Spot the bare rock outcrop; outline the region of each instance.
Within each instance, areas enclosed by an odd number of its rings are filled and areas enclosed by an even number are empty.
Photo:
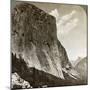
[[[72,76],[69,71],[72,69],[71,63],[70,63],[65,49],[61,44],[59,40],[57,39],[57,35],[56,22],[55,17],[54,17],[50,15],[44,11],[31,4],[25,3],[21,3],[16,5],[12,13],[12,20],[11,43],[11,50],[14,56],[15,54],[17,58],[19,58],[20,59],[16,59],[17,60],[21,59],[20,58],[20,56],[21,56],[26,64],[26,71],[27,69],[29,73],[29,68],[34,68],[45,73],[47,73],[63,80],[65,80],[65,71],[67,71],[70,73],[67,73],[68,77],[72,77],[70,78],[75,79],[73,75],[73,77],[70,76]],[[25,69],[23,72],[21,71],[23,73],[24,73]],[[15,63],[15,62],[13,63],[14,65]],[[21,76],[23,75],[21,74],[20,74]],[[15,69],[15,64],[14,66]],[[16,61],[18,62],[20,61]],[[41,73],[40,75],[42,75]]]

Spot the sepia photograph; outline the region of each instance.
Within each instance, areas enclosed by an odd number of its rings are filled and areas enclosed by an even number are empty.
[[[53,3],[45,2],[22,1],[12,1],[11,4],[11,86],[12,90],[19,89],[43,88],[53,87],[72,86],[83,85],[87,85],[88,83],[88,57],[87,52],[88,46],[87,48],[88,26],[88,20],[87,22],[88,16],[88,7],[87,5],[73,4]]]

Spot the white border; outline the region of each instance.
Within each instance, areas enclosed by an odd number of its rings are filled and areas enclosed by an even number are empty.
[[[87,4],[87,0],[16,0],[19,1],[33,1],[38,2],[36,1],[41,2],[50,2],[59,3],[63,3],[76,4],[82,4],[86,5]]]
[[[0,0],[0,90],[8,90],[8,89],[10,85],[10,0]]]

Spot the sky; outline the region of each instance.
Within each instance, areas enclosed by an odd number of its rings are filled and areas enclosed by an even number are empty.
[[[73,61],[77,59],[79,57],[86,57],[87,55],[87,15],[85,9],[86,11],[86,6],[76,5],[63,4],[47,3],[29,2],[31,3],[43,10],[51,15],[54,15],[52,16],[56,17],[57,34],[58,39],[62,44],[65,48],[67,52],[69,60]]]

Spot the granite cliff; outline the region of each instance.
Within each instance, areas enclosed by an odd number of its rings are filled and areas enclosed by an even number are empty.
[[[54,83],[53,85],[49,84],[52,86],[56,85],[55,84],[55,82],[59,82],[59,86],[60,84],[63,85],[72,85],[69,83],[67,84],[67,81],[65,80],[69,80],[72,84],[73,81],[75,84],[75,79],[77,82],[78,74],[78,73],[73,74],[72,70],[74,71],[70,62],[69,61],[66,50],[65,49],[57,38],[57,33],[56,22],[55,17],[52,16],[47,13],[46,12],[31,4],[25,3],[20,3],[15,6],[12,13],[12,22],[11,39],[11,43],[12,61],[12,73],[16,72],[24,79],[30,83],[32,83],[32,80],[30,79],[33,79],[36,77],[40,78],[40,76],[45,77],[48,81],[49,82],[53,81]],[[34,77],[32,77],[32,72],[34,72],[34,71],[39,73],[33,73],[33,75],[37,75]],[[62,80],[66,81],[62,84],[62,81]],[[38,79],[36,79],[38,85]],[[42,78],[41,82],[43,80]],[[31,74],[31,78],[30,77]],[[60,79],[61,81],[59,81]],[[35,84],[35,81],[34,82]]]

